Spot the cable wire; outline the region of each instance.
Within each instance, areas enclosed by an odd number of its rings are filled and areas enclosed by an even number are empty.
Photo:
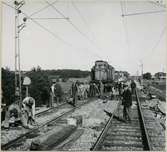
[[[85,25],[88,29],[89,32],[91,33],[93,41],[96,42],[96,46],[97,44],[97,39],[95,37],[94,33],[91,29],[89,25],[82,14],[79,9],[75,4],[73,0],[71,0],[72,5],[73,7],[76,11]],[[102,50],[101,47],[98,46],[98,49],[99,47],[101,51]]]
[[[87,35],[80,31],[80,29],[74,24],[73,24],[71,20],[67,20],[80,34],[84,37],[92,44],[101,52],[103,51],[98,47],[95,45],[94,41],[93,41],[87,37]],[[65,17],[65,15],[61,12],[53,5],[49,3],[49,2],[45,0],[47,4],[51,5],[53,9],[55,9],[57,13],[58,13],[63,17]],[[103,58],[100,54],[100,57],[98,54],[100,60],[101,59]],[[111,62],[110,59],[109,61]]]
[[[37,11],[36,11],[29,15],[31,17],[46,9],[51,6],[49,5],[47,5],[45,6]],[[57,0],[51,3],[52,5],[56,3],[57,2],[59,1]]]
[[[66,20],[73,26],[73,28],[78,32],[84,37],[92,44],[100,51],[102,51],[95,45],[94,41],[93,41],[88,37],[87,36],[85,33],[81,32],[79,28],[69,19],[70,20]],[[52,4],[47,1],[45,1],[46,3],[50,5],[53,9],[63,17],[65,17],[65,15],[61,12]]]
[[[73,0],[71,0],[71,3],[73,7],[79,15],[85,25],[89,28],[89,27],[86,20],[85,19],[78,8],[75,4]]]
[[[121,10],[122,15],[120,16],[124,17],[124,11],[122,1],[120,1],[121,9]]]
[[[42,20],[49,20],[62,19],[67,19],[68,20],[70,18],[33,18],[31,19]]]
[[[59,40],[60,41],[61,41],[68,46],[69,46],[75,49],[76,50],[85,51],[83,50],[88,51],[89,51],[89,54],[91,51],[92,55],[93,55],[97,57],[98,59],[103,60],[103,57],[97,53],[92,50],[88,50],[87,48],[74,48],[72,44],[67,42],[68,41],[65,41],[60,37],[53,32],[51,31],[41,24],[34,19],[30,17],[30,16],[23,12],[20,12],[28,18],[26,19],[29,19],[41,28],[50,34],[55,38]],[[2,1],[2,3],[15,10],[15,7],[12,6]],[[111,60],[109,60],[107,61],[112,63]]]
[[[167,26],[165,26],[162,30],[158,39],[155,44],[152,48],[151,51],[146,54],[143,58],[143,60],[147,57],[149,56],[147,55],[153,54],[156,50],[156,49],[160,42],[162,38],[165,33]]]
[[[24,12],[20,12],[24,15],[25,15],[27,19],[29,19],[44,30],[53,36],[53,37],[62,42],[68,46],[69,46],[75,49],[76,50],[81,50],[79,51],[84,50],[91,52],[92,52],[93,55],[100,59],[103,57],[100,56],[95,52],[91,50],[91,51],[86,48],[77,48],[75,47],[70,43],[66,41],[59,36],[53,32],[51,31],[47,28],[38,22],[34,19],[32,18]],[[12,6],[4,2],[1,2],[4,4],[15,10],[15,7]]]
[[[148,4],[149,3],[153,4],[162,8],[166,8],[166,5],[161,4],[153,1],[148,0]]]
[[[127,44],[128,50],[129,53],[131,53],[131,51],[130,51],[130,42],[129,41],[128,27],[127,26],[126,20],[125,21],[124,15],[126,10],[126,5],[125,4],[123,5],[122,1],[120,1],[120,6],[121,6],[121,13],[122,13],[122,16],[123,18],[122,18],[122,23],[123,23],[124,31],[125,32],[125,40]],[[123,7],[124,6],[124,7]]]
[[[142,15],[150,14],[161,13],[166,12],[166,10],[161,10],[159,11],[153,11],[143,12],[139,12],[133,13],[125,14],[122,16],[129,16]]]

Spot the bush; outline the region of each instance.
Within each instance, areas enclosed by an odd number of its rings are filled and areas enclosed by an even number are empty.
[[[15,75],[13,71],[10,71],[10,69],[6,68],[7,69],[1,68],[2,76],[2,81],[1,79],[2,85],[2,103],[6,103],[4,104],[9,105],[14,102],[15,98]]]
[[[31,85],[29,87],[29,92],[30,96],[32,96],[36,101],[36,105],[39,106],[45,104],[49,104],[50,94],[50,88],[51,84],[48,78],[48,77],[43,70],[42,70],[38,67],[35,71],[34,68],[30,72],[26,73],[26,76],[30,77],[31,81]]]
[[[145,79],[150,80],[152,77],[151,73],[147,72],[148,73],[143,74],[143,79]]]

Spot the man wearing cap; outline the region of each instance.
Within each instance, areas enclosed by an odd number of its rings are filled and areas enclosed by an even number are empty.
[[[123,86],[122,82],[119,82],[118,85],[119,96],[121,97],[122,93]]]
[[[123,118],[126,120],[131,121],[130,114],[131,107],[132,103],[132,94],[128,85],[126,83],[125,86],[124,90],[122,94],[122,105],[124,106],[123,111]]]
[[[131,82],[131,84],[132,94],[135,94],[136,84],[133,79]]]
[[[76,104],[76,103],[78,99],[78,92],[79,82],[77,79],[77,81],[72,83],[71,89],[72,103],[75,108]]]
[[[56,104],[60,104],[62,100],[63,93],[61,85],[57,82],[56,81],[54,88],[54,93],[56,100]]]

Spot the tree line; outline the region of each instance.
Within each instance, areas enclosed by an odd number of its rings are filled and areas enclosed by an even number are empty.
[[[149,72],[147,72],[142,75],[143,77],[143,79],[151,80],[153,77],[153,75]],[[162,75],[163,76],[166,76],[166,73],[162,72],[158,72],[154,74],[154,76],[155,78],[160,79]]]
[[[23,77],[25,76],[26,76],[30,77],[31,81],[31,85],[29,87],[29,92],[32,97],[36,100],[36,104],[37,106],[45,104],[46,105],[50,104],[49,103],[50,97],[50,88],[52,84],[51,78],[55,76],[66,79],[73,77],[78,78],[85,77],[89,76],[90,72],[88,71],[74,70],[70,69],[54,70],[42,70],[41,67],[37,66],[39,67],[33,68],[29,71],[24,72]],[[8,68],[1,68],[2,80],[2,103],[4,103],[7,105],[9,105],[14,102],[15,98],[15,85],[14,87],[15,81],[15,73]],[[22,93],[23,99],[25,96],[26,88],[22,85]],[[22,77],[22,80],[23,82],[23,78]]]
[[[90,75],[90,71],[75,70],[71,69],[59,69],[57,70],[44,70],[44,71],[48,76],[52,76],[55,75],[60,77],[61,78],[67,78],[65,79],[72,78],[81,78],[86,77]]]

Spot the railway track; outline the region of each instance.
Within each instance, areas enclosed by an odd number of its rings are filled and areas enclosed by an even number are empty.
[[[96,151],[100,150],[101,151],[110,151],[114,150],[118,151],[122,151],[127,150],[125,151],[132,150],[136,151],[141,150],[153,150],[152,143],[151,145],[150,138],[148,133],[148,129],[146,126],[144,118],[143,113],[138,96],[137,92],[136,90],[135,100],[133,100],[133,103],[131,113],[132,118],[131,123],[127,122],[123,122],[117,119],[114,119],[114,114],[111,116],[103,130],[95,143],[90,150]],[[117,107],[120,108],[122,107]]]
[[[7,143],[3,145],[1,145],[1,149],[4,150],[6,150],[11,149],[11,148],[16,146],[20,144],[19,143],[26,139],[28,137],[34,134],[44,127],[47,126],[51,125],[65,116],[72,113],[74,111],[76,110],[74,109],[78,109],[82,107],[82,106],[87,104],[95,100],[93,99],[95,98],[92,98],[88,100],[88,101],[81,104],[76,107],[71,107],[71,109],[65,112],[58,116],[53,118],[54,119],[49,120],[46,122],[38,126],[38,127],[31,130],[24,134],[23,134],[15,139],[10,141]],[[48,112],[46,111],[42,112],[38,115],[46,114]],[[48,110],[50,110],[49,108]]]
[[[57,109],[67,104],[66,102],[64,103],[63,103],[55,107],[52,107],[46,110],[40,112],[34,115],[37,117],[39,117],[43,115],[47,114],[51,112],[55,109]]]

